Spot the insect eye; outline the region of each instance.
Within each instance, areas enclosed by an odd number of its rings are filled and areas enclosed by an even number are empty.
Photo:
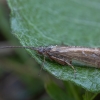
[[[40,49],[39,52],[42,53],[43,53],[43,49]]]
[[[45,52],[44,48],[41,48],[37,51],[41,54],[44,54]]]
[[[47,50],[43,49],[43,53],[47,52],[45,51]]]

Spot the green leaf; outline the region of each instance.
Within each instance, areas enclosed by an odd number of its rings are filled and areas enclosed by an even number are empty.
[[[83,96],[83,100],[94,100],[94,99],[98,93],[93,94],[95,93],[91,93],[89,92],[87,90]]]
[[[11,10],[11,21],[12,33],[19,39],[20,43],[24,46],[32,46],[36,47],[41,46],[60,45],[63,43],[69,45],[73,45],[91,47],[100,47],[100,1],[98,0],[70,0],[8,0],[8,3]],[[73,69],[68,66],[63,66],[56,63],[52,62],[46,60],[44,67],[45,71],[46,70],[59,79],[73,82],[78,85],[79,85],[89,91],[96,92],[100,92],[100,69],[92,68],[90,67],[74,66],[77,71],[76,80],[74,77]],[[40,63],[42,63],[43,59],[41,59],[39,55],[38,56],[36,52],[29,50],[28,50],[35,59]]]
[[[52,99],[53,97],[53,100],[68,100],[72,98],[68,98],[68,95],[63,91],[64,90],[59,87],[59,86],[52,82],[51,82],[45,85],[46,89],[46,90]]]

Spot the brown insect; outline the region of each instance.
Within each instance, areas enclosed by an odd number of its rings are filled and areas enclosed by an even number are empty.
[[[44,58],[47,57],[53,60],[62,65],[67,65],[71,66],[74,71],[74,75],[76,72],[76,71],[74,67],[73,67],[71,63],[72,63],[72,60],[74,60],[82,62],[88,65],[90,65],[94,67],[100,68],[100,48],[90,48],[75,46],[56,46],[58,45],[54,46],[41,47],[37,47],[21,46],[8,46],[0,47],[0,49],[9,48],[24,48],[34,50],[38,52],[40,54],[44,56]]]

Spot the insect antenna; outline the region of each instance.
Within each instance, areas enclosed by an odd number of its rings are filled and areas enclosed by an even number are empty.
[[[1,47],[0,48],[0,49],[13,48],[22,48],[27,49],[36,50],[37,51],[39,49],[31,46],[3,46]]]
[[[38,46],[36,49],[36,47],[28,46],[1,46],[0,49],[4,49],[13,48],[20,48],[29,49],[37,51],[39,50]],[[45,57],[44,55],[44,59],[40,70],[38,74],[40,76],[42,70],[45,62]]]

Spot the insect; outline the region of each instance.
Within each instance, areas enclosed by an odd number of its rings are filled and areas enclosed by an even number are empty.
[[[100,68],[100,48],[90,48],[75,46],[60,46],[56,45],[54,46],[38,47],[22,46],[8,46],[0,47],[0,49],[11,48],[24,48],[34,50],[38,52],[40,54],[44,56],[44,60],[45,62],[45,57],[47,57],[52,60],[53,60],[62,65],[69,65],[74,71],[74,75],[76,72],[76,71],[72,64],[73,59],[74,60],[82,62],[88,65],[90,65],[97,68]]]

